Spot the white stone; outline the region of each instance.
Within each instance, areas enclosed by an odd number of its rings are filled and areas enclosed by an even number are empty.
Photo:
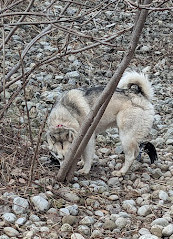
[[[137,212],[139,216],[146,216],[150,214],[151,213],[151,209],[150,205],[144,205],[140,207],[139,207]]]
[[[126,218],[120,217],[118,218],[117,218],[115,222],[118,228],[122,229],[123,228],[127,225],[128,221]]]
[[[71,79],[72,78],[79,79],[80,77],[80,75],[78,71],[70,71],[72,72],[67,72],[65,76],[66,79]]]
[[[26,231],[24,234],[24,239],[30,239],[34,236],[34,232],[32,231]]]
[[[142,228],[139,230],[139,234],[142,235],[151,234],[150,231],[146,228]]]
[[[93,231],[91,235],[91,238],[98,238],[103,236],[103,235],[100,230],[97,229]]]
[[[6,234],[11,237],[17,237],[19,234],[19,232],[15,229],[11,227],[5,227],[4,230],[5,234]]]
[[[135,206],[135,204],[136,204],[134,200],[127,200],[123,201],[123,203],[122,207],[126,210],[128,211],[126,212],[132,213],[136,213],[137,209]]]
[[[138,238],[140,239],[158,239],[160,238],[154,235],[148,234],[147,235],[143,235]]]
[[[164,227],[168,225],[169,224],[167,220],[163,218],[158,218],[154,220],[151,224],[151,226],[155,225],[159,225]]]
[[[29,207],[29,204],[27,199],[20,197],[15,197],[13,201],[13,205],[12,207],[13,211],[17,214],[22,214],[26,212]]]
[[[141,47],[141,51],[144,52],[149,52],[151,50],[151,46],[150,46],[145,45]]]
[[[64,232],[69,232],[73,231],[73,227],[67,223],[63,224],[61,227],[61,231]]]
[[[95,211],[94,215],[95,214],[97,216],[103,217],[104,215],[104,213],[102,211],[99,210]]]
[[[60,188],[58,191],[61,196],[68,201],[76,203],[80,201],[80,197],[70,189],[68,188]]]
[[[35,196],[31,198],[31,201],[34,205],[38,211],[43,211],[41,212],[45,211],[49,209],[49,202],[44,198],[40,196]]]
[[[11,213],[4,213],[2,216],[3,219],[8,222],[13,223],[17,220],[15,219],[17,219],[15,214]]]
[[[24,217],[20,217],[22,218],[18,218],[15,223],[15,224],[20,225],[22,225],[26,222],[26,218]]]
[[[85,239],[81,234],[77,233],[74,233],[71,235],[71,239]]]
[[[94,224],[95,221],[93,217],[85,216],[80,222],[80,224],[85,225],[90,225]]]
[[[44,226],[40,228],[40,232],[49,232],[50,231],[48,227]]]
[[[0,239],[8,239],[10,238],[6,235],[2,235],[1,234]]]
[[[62,208],[59,210],[60,216],[63,216],[70,215],[70,213],[68,209],[66,208]]]
[[[111,149],[109,148],[101,148],[99,151],[103,154],[105,154],[107,156],[111,153]]]
[[[40,219],[37,215],[33,214],[31,214],[29,218],[31,221],[36,222],[40,221]]]
[[[166,227],[164,227],[162,232],[163,236],[167,236],[167,237],[172,235],[173,233],[173,224],[171,224],[167,225]]]
[[[110,200],[114,201],[119,199],[118,195],[110,195],[109,198]]]
[[[162,201],[167,201],[169,197],[167,193],[162,190],[160,190],[159,193],[159,199],[164,200]]]
[[[71,205],[66,207],[69,211],[71,215],[76,216],[78,213],[78,205],[74,204],[75,205]]]
[[[136,202],[132,199],[131,200],[127,200],[123,201],[123,204],[129,204],[134,206],[135,204],[136,206]]]
[[[90,228],[88,226],[84,225],[79,225],[78,227],[78,231],[83,234],[88,235],[90,234]]]

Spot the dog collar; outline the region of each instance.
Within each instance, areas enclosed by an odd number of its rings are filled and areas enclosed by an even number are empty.
[[[61,128],[65,125],[59,124],[55,127],[57,128]]]

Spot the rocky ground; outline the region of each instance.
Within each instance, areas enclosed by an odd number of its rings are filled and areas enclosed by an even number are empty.
[[[50,163],[45,138],[46,127],[41,138],[40,150],[34,164],[34,173],[31,167],[41,124],[44,120],[47,110],[50,110],[58,95],[65,90],[78,87],[99,84],[104,84],[108,82],[121,59],[130,39],[130,33],[118,37],[110,42],[118,48],[108,45],[100,46],[89,51],[66,56],[52,63],[35,70],[29,77],[30,81],[25,90],[26,99],[30,117],[34,146],[32,146],[27,129],[26,103],[22,93],[17,96],[8,111],[0,122],[0,156],[1,164],[0,197],[0,239],[17,238],[33,239],[44,238],[85,239],[89,238],[120,239],[173,239],[173,143],[173,102],[172,98],[173,86],[173,25],[172,21],[173,15],[170,10],[150,12],[135,55],[132,61],[130,67],[147,73],[152,82],[155,93],[153,103],[156,111],[153,127],[148,138],[156,147],[158,155],[158,161],[151,165],[146,154],[142,155],[143,163],[136,161],[125,177],[112,177],[111,171],[121,168],[124,157],[121,153],[122,149],[119,140],[117,129],[112,129],[97,137],[96,155],[98,160],[94,164],[88,176],[75,176],[72,182],[68,184],[63,184],[56,181],[58,167]],[[125,4],[120,3],[115,12],[115,6],[111,5],[96,15],[93,21],[76,28],[80,32],[90,34],[101,37],[105,34],[112,34],[116,31],[131,25],[134,14]],[[66,42],[66,35],[60,31],[55,34],[45,36],[35,43],[25,57],[25,70],[30,70],[34,63],[40,61],[45,57],[56,52],[58,47]],[[23,49],[34,37],[40,30],[39,26],[24,26],[17,30],[10,41],[6,46],[5,69],[7,74],[19,59],[18,51]],[[69,49],[77,46],[81,47],[85,44],[73,35],[69,41]],[[37,0],[33,8],[39,12],[43,11],[49,5],[49,1],[41,1],[41,6]],[[6,91],[7,100],[22,82],[18,81],[10,86]],[[66,16],[72,16],[77,13],[79,7],[75,5],[67,9]],[[53,10],[58,13],[64,6],[64,2],[57,1],[53,6]],[[1,92],[0,110],[4,107],[4,97]],[[12,81],[20,74],[20,70],[12,76]],[[87,5],[93,1],[86,1]],[[92,4],[99,4],[98,0]]]

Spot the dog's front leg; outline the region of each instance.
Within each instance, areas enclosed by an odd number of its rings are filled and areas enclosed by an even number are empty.
[[[93,134],[90,139],[84,151],[82,156],[83,158],[84,163],[83,168],[78,171],[81,174],[88,174],[91,168],[93,159],[94,158],[95,146],[95,134]]]

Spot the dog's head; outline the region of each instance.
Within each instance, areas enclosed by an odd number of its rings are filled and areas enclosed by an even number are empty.
[[[57,125],[56,128],[49,128],[48,132],[47,133],[47,137],[48,145],[50,152],[54,159],[58,160],[60,162],[60,166],[61,165],[67,153],[70,146],[71,145],[76,133],[76,132],[74,129],[68,128],[63,125]]]

